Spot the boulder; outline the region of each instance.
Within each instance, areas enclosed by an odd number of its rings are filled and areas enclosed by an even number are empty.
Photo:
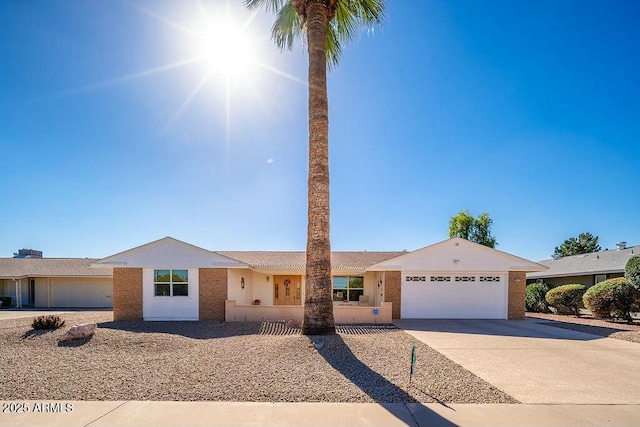
[[[60,341],[66,341],[80,339],[90,337],[94,335],[97,329],[97,323],[88,323],[84,324],[76,325],[67,330],[60,339]]]

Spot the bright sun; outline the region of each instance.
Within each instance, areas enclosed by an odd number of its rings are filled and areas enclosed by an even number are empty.
[[[254,54],[251,41],[241,27],[227,22],[213,24],[204,31],[198,34],[196,48],[198,55],[202,60],[205,65],[211,72],[220,73],[226,77],[231,78],[240,75],[246,75],[250,67]]]

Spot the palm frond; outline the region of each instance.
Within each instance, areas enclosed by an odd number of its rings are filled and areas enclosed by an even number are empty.
[[[378,24],[382,24],[384,17],[384,0],[337,0],[337,7],[335,16],[327,25],[327,38],[326,45],[327,63],[330,69],[337,65],[341,55],[343,47],[359,37],[363,28],[369,29]],[[263,8],[277,16],[272,28],[271,35],[277,47],[282,50],[291,49],[295,40],[299,38],[305,40],[306,28],[301,28],[301,19],[290,0],[244,0],[245,6],[250,9]]]
[[[359,32],[364,28],[371,28],[376,24],[381,24],[384,18],[384,0],[338,0],[337,5],[336,14],[333,20],[328,24],[327,45],[327,59],[330,69],[338,63],[343,46],[357,39],[361,33]]]
[[[326,50],[327,64],[330,70],[334,69],[337,65],[342,51],[342,46],[334,25],[333,26],[331,22],[327,24],[327,31]]]
[[[300,27],[301,19],[297,12],[290,2],[286,2],[277,12],[276,19],[272,27],[271,35],[276,45],[280,50],[289,49],[292,47],[294,40],[302,36],[302,31]]]
[[[244,5],[250,10],[261,8],[265,8],[269,13],[276,13],[287,3],[291,0],[244,0]]]

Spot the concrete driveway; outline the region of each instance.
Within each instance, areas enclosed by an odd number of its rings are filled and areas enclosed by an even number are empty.
[[[513,320],[402,320],[395,322],[397,326],[501,390],[523,403],[538,404],[640,404],[640,394],[636,391],[640,380],[640,344],[592,335],[551,326],[548,321],[539,319]],[[421,363],[429,364],[429,360],[421,360],[418,353],[417,370]]]
[[[0,321],[3,320],[42,316],[43,315],[59,315],[68,312],[66,311],[44,310],[33,309],[35,310],[15,309],[4,309],[0,311]]]

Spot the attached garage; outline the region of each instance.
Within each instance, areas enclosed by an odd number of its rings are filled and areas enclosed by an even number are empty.
[[[512,319],[524,317],[525,277],[526,272],[543,271],[546,267],[519,257],[459,238],[453,238],[382,262],[369,267],[367,271],[383,272],[385,300],[394,303],[394,318],[409,318],[492,319]]]
[[[402,286],[401,293],[403,300],[401,307],[401,318],[460,318],[483,319],[507,319],[507,304],[508,296],[507,275],[496,273],[472,273],[460,272],[448,273],[419,272],[402,275]]]

